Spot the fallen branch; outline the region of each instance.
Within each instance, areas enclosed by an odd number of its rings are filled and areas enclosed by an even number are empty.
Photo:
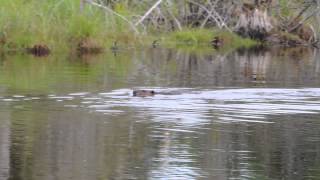
[[[155,8],[159,5],[161,5],[159,4],[163,1],[162,0],[158,0],[144,15],[140,18],[140,20],[135,23],[135,26],[138,26],[142,21],[143,23],[143,21]]]
[[[296,25],[288,30],[288,32],[291,32],[295,30],[301,26],[306,21],[314,15],[319,12],[320,7],[317,7],[310,15],[306,17],[302,20]]]
[[[300,11],[296,17],[292,19],[292,21],[288,24],[288,28],[289,27],[293,24],[298,21],[298,20],[304,13],[305,12],[311,7],[311,5],[307,5],[309,6],[306,6]]]
[[[129,24],[132,29],[135,33],[139,34],[139,32],[137,28],[136,28],[134,24],[130,23],[132,22],[130,21],[126,18],[120,14],[114,11],[108,7],[98,3],[88,0],[86,0],[87,3],[92,5],[95,6],[96,6],[105,10],[117,16]]]

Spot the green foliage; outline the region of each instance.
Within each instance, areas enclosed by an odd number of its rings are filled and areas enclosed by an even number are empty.
[[[286,16],[286,17],[290,15],[290,13],[291,15],[290,10],[288,6],[288,1],[286,0],[279,0],[279,4],[281,9],[281,14],[282,16]]]
[[[95,19],[92,19],[86,15],[80,14],[75,14],[77,15],[73,15],[69,20],[68,27],[68,33],[70,37],[81,38],[87,37],[91,37],[97,35],[102,28],[101,26],[100,28],[99,20]]]

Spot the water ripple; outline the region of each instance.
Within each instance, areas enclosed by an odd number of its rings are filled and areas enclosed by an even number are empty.
[[[259,88],[237,89],[223,89],[203,90],[187,88],[149,88],[159,93],[152,97],[132,97],[132,89],[120,89],[109,92],[89,93],[91,92],[80,92],[70,93],[66,95],[49,95],[45,98],[63,103],[66,108],[86,108],[93,111],[109,115],[117,115],[130,112],[135,112],[138,116],[158,122],[172,122],[177,125],[188,126],[192,126],[215,121],[222,123],[273,123],[268,116],[275,116],[301,114],[316,114],[320,113],[320,88],[283,89]],[[30,97],[22,95],[14,95],[10,97],[0,97],[0,101],[4,102],[13,103],[19,101],[39,100],[41,97]]]
[[[206,122],[214,117],[220,121],[231,122],[271,123],[266,117],[272,115],[308,114],[320,113],[320,88],[290,89],[269,89],[265,88],[247,89],[224,89],[210,90],[182,89],[174,88],[170,89],[152,88],[160,94],[150,97],[141,98],[139,97],[132,97],[130,89],[121,89],[106,93],[101,93],[96,96],[90,98],[93,100],[87,107],[94,110],[107,112],[109,109],[133,108],[139,113],[147,114],[152,116],[154,121],[173,121],[177,124],[192,125]],[[171,94],[167,92],[173,92]]]

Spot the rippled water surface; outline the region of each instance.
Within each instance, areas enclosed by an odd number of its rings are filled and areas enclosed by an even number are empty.
[[[0,179],[34,179],[38,180],[65,179],[87,180],[96,179],[248,179],[320,179],[320,54],[312,49],[290,49],[244,50],[227,53],[189,52],[179,50],[159,49],[145,49],[147,50],[125,51],[118,54],[107,53],[99,56],[52,56],[43,58],[21,55],[10,55],[1,57],[0,62]],[[156,91],[156,95],[151,97],[132,97],[132,91],[138,89],[148,89]]]

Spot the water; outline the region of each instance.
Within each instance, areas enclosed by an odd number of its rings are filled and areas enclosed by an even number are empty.
[[[74,57],[66,55],[37,58],[21,55],[10,55],[2,57],[0,64],[0,179],[37,179],[41,180],[66,179],[190,179],[320,179],[320,53],[311,49],[278,49],[258,50],[245,50],[227,53],[186,52],[181,50],[159,49],[151,49],[122,52],[116,55],[107,53],[99,56]],[[158,92],[154,97],[132,97],[132,89],[149,89]]]

